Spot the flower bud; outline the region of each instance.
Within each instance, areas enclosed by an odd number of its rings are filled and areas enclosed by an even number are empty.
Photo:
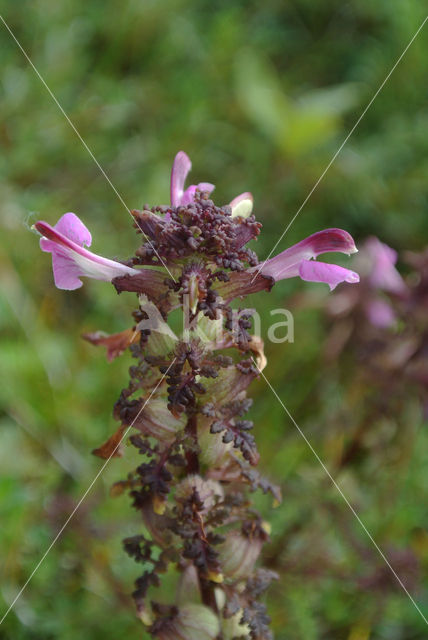
[[[268,536],[268,531],[265,523],[260,524],[252,522],[250,526],[244,526],[241,532],[233,531],[227,534],[225,542],[217,547],[219,554],[219,561],[225,576],[234,580],[241,580],[250,576],[253,571],[256,562],[260,554],[262,547]]]
[[[169,442],[174,439],[178,431],[184,428],[186,421],[185,416],[175,417],[169,410],[165,401],[160,397],[153,397],[143,408],[139,414],[137,420],[133,426],[141,431],[145,435],[152,436],[162,442]]]
[[[261,372],[266,367],[267,363],[267,359],[264,353],[264,343],[262,339],[258,336],[251,336],[251,339],[249,343],[249,348],[254,355],[257,365],[258,370]]]
[[[167,618],[159,620],[154,624],[151,630],[154,636],[160,640],[214,640],[218,635],[220,631],[220,625],[217,616],[206,606],[195,604],[187,604],[178,610],[176,614]]]
[[[242,617],[244,612],[242,608],[232,615],[227,610],[225,592],[220,588],[216,588],[215,595],[217,606],[221,612],[220,621],[223,640],[234,640],[238,638],[249,638],[251,633],[250,627],[245,623],[241,623]]]
[[[137,616],[145,626],[150,626],[153,622],[153,617],[152,613],[150,609],[145,603],[141,602],[139,602],[137,606]]]
[[[224,320],[222,315],[218,312],[218,317],[215,319],[208,318],[207,316],[200,314],[197,321],[196,332],[206,348],[218,348],[217,345],[221,344],[225,334],[223,327]]]
[[[222,617],[221,622],[222,636],[224,640],[234,640],[238,638],[244,638],[246,639],[250,637],[251,631],[249,625],[245,623],[241,623],[242,618],[243,614],[243,609],[240,609],[237,613],[232,616],[228,618]]]
[[[171,543],[172,534],[167,525],[167,518],[162,514],[156,512],[152,497],[148,496],[144,503],[140,505],[141,513],[144,524],[154,541],[162,548]],[[157,511],[163,510],[162,509],[159,504]]]
[[[190,603],[200,603],[201,601],[200,583],[197,569],[193,563],[189,563],[183,570],[179,578],[176,594],[176,602],[178,606],[184,605]]]
[[[223,583],[224,579],[224,574],[217,571],[208,571],[206,574],[206,579],[212,582],[219,584]]]
[[[199,277],[197,273],[193,273],[189,276],[188,283],[189,307],[193,315],[196,311],[199,300]]]
[[[209,511],[215,504],[217,500],[223,498],[224,493],[221,485],[212,479],[204,480],[201,476],[193,474],[188,476],[178,484],[176,491],[176,500],[185,499],[191,496],[194,490],[196,490],[200,499],[204,505],[202,513]]]
[[[223,433],[212,434],[210,431],[210,427],[213,421],[213,417],[209,419],[201,419],[200,423],[198,426],[198,441],[201,451],[199,458],[201,463],[211,468],[218,468],[225,464],[229,457],[229,453],[233,447],[233,443],[223,443]]]
[[[155,494],[152,498],[152,504],[154,513],[158,515],[162,515],[165,513],[166,507],[166,498],[157,494]]]

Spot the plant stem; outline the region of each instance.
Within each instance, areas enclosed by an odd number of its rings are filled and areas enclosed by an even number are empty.
[[[193,450],[186,452],[187,470],[189,474],[199,474],[199,462],[197,450]],[[197,449],[197,419],[196,415],[190,415],[188,419],[186,426],[186,433],[190,436],[194,443],[194,448]]]

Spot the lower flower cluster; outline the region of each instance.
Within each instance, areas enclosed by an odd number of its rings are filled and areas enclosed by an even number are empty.
[[[115,406],[114,414],[121,424],[119,432],[131,425],[136,432],[129,440],[142,457],[142,462],[126,479],[113,486],[114,495],[128,490],[134,507],[142,516],[144,532],[124,541],[125,551],[144,566],[144,572],[137,581],[134,596],[139,616],[156,638],[233,638],[238,637],[269,638],[268,619],[264,606],[259,603],[255,593],[264,591],[275,574],[263,570],[255,571],[256,562],[269,535],[269,527],[251,506],[250,493],[259,488],[272,494],[276,503],[280,501],[280,490],[261,477],[255,467],[259,457],[251,431],[253,424],[242,418],[251,405],[245,391],[258,373],[257,361],[247,357],[231,358],[195,336],[185,342],[152,333],[130,346],[137,363],[130,368],[131,379]],[[172,566],[181,574],[173,603],[168,605],[152,591],[162,583],[162,574],[169,572]],[[192,635],[191,630],[198,619],[197,632],[201,635]],[[177,604],[181,601],[187,603],[184,609]]]

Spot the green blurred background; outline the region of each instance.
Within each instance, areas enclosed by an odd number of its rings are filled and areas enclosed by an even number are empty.
[[[252,1],[91,0],[1,2],[3,16],[129,207],[169,202],[169,170],[176,151],[183,148],[193,160],[192,182],[209,181],[216,184],[215,201],[223,204],[242,191],[251,189],[264,230],[256,249],[265,258],[424,18],[424,3],[401,0]],[[134,298],[117,295],[108,284],[92,281],[71,294],[54,289],[49,257],[41,253],[30,225],[39,218],[54,224],[62,213],[74,210],[92,230],[94,251],[123,260],[134,252],[135,238],[127,212],[1,23],[0,134],[0,286],[1,369],[0,404],[0,611],[2,615],[103,463],[89,454],[115,429],[110,410],[127,378],[128,354],[107,365],[104,353],[81,340],[80,333],[101,329],[110,333],[127,328]],[[264,472],[283,487],[284,504],[272,513],[266,498],[257,502],[273,526],[272,549],[265,554],[281,573],[268,598],[273,630],[278,640],[408,640],[425,638],[425,624],[399,585],[393,582],[378,591],[361,586],[371,571],[382,570],[383,562],[262,379],[254,385],[256,433]],[[395,248],[419,250],[426,245],[428,180],[428,29],[426,25],[279,246],[279,250],[323,227],[338,226],[349,230],[358,241],[373,233]],[[131,453],[108,467],[1,627],[1,639],[146,638],[129,596],[138,568],[122,552],[121,538],[138,532],[139,522],[126,497],[110,499],[109,485],[126,475]],[[337,480],[386,554],[410,547],[427,568],[428,536],[423,531],[427,439],[417,409],[403,417],[412,424],[405,460],[389,451],[368,460],[366,466],[342,470]],[[324,370],[321,357],[326,329],[319,311],[304,309],[296,312],[295,343],[265,346],[269,362],[266,375],[328,466],[340,437],[328,420],[343,413],[343,430],[347,429],[347,388],[334,366]],[[298,291],[315,289],[322,300],[328,294],[324,288],[288,280],[248,301],[268,318],[270,309],[292,305]],[[419,583],[413,596],[426,611],[428,597]]]

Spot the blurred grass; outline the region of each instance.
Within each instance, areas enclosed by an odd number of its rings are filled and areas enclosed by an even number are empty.
[[[227,202],[240,191],[252,190],[264,229],[256,250],[265,258],[425,16],[422,3],[354,0],[266,2],[162,0],[139,2],[22,0],[1,6],[4,17],[130,208],[167,201],[172,156],[182,147],[193,160],[192,182],[215,182],[217,203]],[[0,239],[0,310],[2,383],[0,393],[1,616],[100,467],[89,452],[113,430],[111,408],[127,377],[128,355],[108,365],[102,353],[80,339],[81,332],[100,329],[110,332],[126,328],[133,299],[117,295],[107,284],[92,281],[76,292],[61,292],[53,288],[50,260],[39,252],[37,237],[28,230],[35,218],[54,223],[65,210],[78,213],[94,234],[94,251],[122,259],[132,254],[135,243],[128,215],[5,29],[0,25],[2,59],[0,117],[1,234]],[[422,639],[425,625],[398,586],[383,599],[358,587],[358,577],[380,562],[357,523],[325,480],[317,462],[261,379],[254,388],[257,435],[265,471],[284,486],[284,504],[271,515],[265,498],[259,504],[273,523],[273,540],[297,566],[285,566],[269,602],[275,632],[278,639]],[[342,226],[359,239],[374,233],[397,249],[420,249],[426,245],[428,164],[427,31],[423,30],[282,242],[278,250],[325,226]],[[0,638],[19,639],[142,637],[127,594],[138,571],[122,552],[120,539],[138,530],[139,523],[125,499],[109,499],[109,485],[125,475],[130,454],[108,466],[80,514],[70,525],[0,629]],[[411,544],[427,566],[428,542],[423,532],[426,441],[417,411],[408,418],[414,426],[404,465],[389,452],[368,462],[368,472],[343,471],[339,479],[370,531],[385,549]],[[325,332],[316,310],[296,313],[296,343],[266,348],[270,364],[265,373],[326,463],[334,457],[337,434],[330,431],[329,416],[350,400],[344,381],[322,368],[320,354]],[[312,286],[291,280],[247,301],[262,310],[265,327],[271,309],[290,305],[296,292]],[[318,549],[308,567],[298,566],[310,546]],[[366,549],[367,563],[361,567],[357,547]],[[331,556],[339,562],[334,571],[327,566]]]

